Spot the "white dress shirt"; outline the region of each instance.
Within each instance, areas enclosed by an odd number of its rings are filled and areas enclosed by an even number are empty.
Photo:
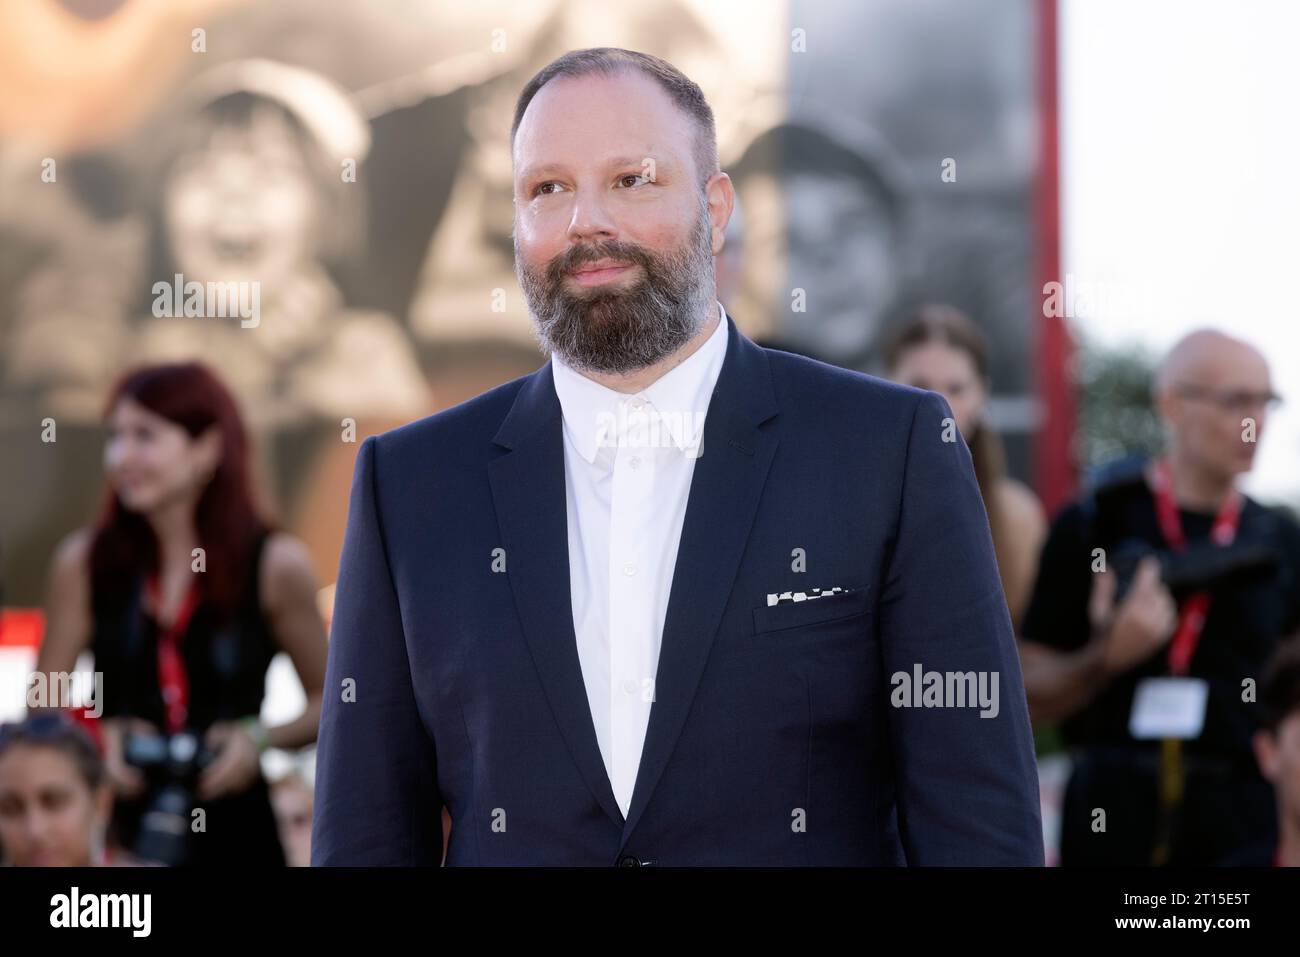
[[[703,421],[726,353],[728,326],[725,312],[718,302],[719,323],[709,339],[687,359],[634,396],[612,390],[579,373],[552,354],[553,378],[563,417],[571,598],[578,653],[597,739],[615,797],[627,817],[650,715],[662,633],[695,462],[702,450]]]

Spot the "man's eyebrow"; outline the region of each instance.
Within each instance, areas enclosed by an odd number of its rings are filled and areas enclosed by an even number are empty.
[[[648,155],[634,156],[626,155],[614,157],[606,161],[606,166],[610,168],[623,167],[633,167],[640,168],[649,163],[653,163],[655,169],[664,168],[672,168],[674,164],[669,158]],[[520,179],[526,181],[542,176],[566,171],[562,163],[550,162],[527,167],[520,172]]]

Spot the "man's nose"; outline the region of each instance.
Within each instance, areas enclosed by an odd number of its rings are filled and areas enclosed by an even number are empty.
[[[572,214],[568,231],[568,239],[572,242],[617,239],[618,229],[607,207],[604,194],[596,190],[576,190]]]

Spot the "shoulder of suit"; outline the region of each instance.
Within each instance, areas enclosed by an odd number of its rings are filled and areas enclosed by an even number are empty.
[[[522,387],[536,371],[497,386],[458,404],[374,436],[377,453],[381,455],[401,454],[410,449],[424,453],[437,444],[464,442],[463,447],[471,447],[474,439],[491,438],[496,433]]]

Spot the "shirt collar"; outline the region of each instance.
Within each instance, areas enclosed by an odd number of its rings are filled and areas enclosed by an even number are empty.
[[[604,423],[625,421],[638,399],[650,404],[677,448],[686,451],[698,445],[704,417],[726,353],[728,322],[724,307],[718,302],[719,323],[710,337],[689,357],[638,393],[628,394],[613,390],[579,373],[553,353],[551,359],[555,389],[561,405],[565,432],[569,440],[587,462],[594,463],[601,449],[600,432]]]

